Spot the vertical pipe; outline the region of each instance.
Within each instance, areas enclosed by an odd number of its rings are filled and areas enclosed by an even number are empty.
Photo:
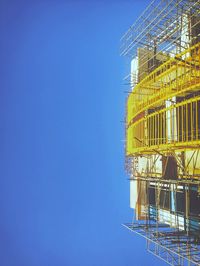
[[[188,143],[188,124],[189,126],[188,119],[188,104],[185,104],[186,116],[186,140]]]

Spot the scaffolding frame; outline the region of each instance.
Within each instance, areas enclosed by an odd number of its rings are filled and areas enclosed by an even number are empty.
[[[137,182],[137,196],[135,218],[132,223],[124,224],[125,227],[145,238],[147,242],[147,250],[171,265],[187,266],[200,265],[200,217],[199,210],[191,207],[193,199],[199,202],[200,192],[200,169],[198,165],[200,145],[200,0],[153,0],[136,21],[121,38],[120,54],[132,60],[132,72],[124,79],[130,87],[126,101],[125,138],[125,168],[130,177],[130,182]],[[184,194],[184,213],[179,205],[180,192]],[[141,161],[147,163],[144,168],[140,167]],[[187,153],[191,153],[189,159],[185,158]],[[169,169],[171,164],[174,168],[174,172]],[[154,193],[151,199],[149,192]],[[158,160],[163,161],[159,165]]]
[[[150,4],[136,21],[121,38],[121,45],[120,54],[124,56],[135,57],[137,53],[138,46],[146,48],[149,50],[153,50],[156,45],[156,50],[159,51],[169,52],[176,48],[176,51],[173,53],[177,53],[188,48],[195,40],[198,36],[185,40],[185,44],[183,48],[180,41],[183,30],[187,22],[182,19],[185,16],[196,17],[199,13],[199,8],[200,2],[197,0],[196,1],[190,0],[153,0]]]
[[[175,153],[161,154],[154,155],[154,159],[151,155],[146,156],[146,166],[144,172],[139,175],[133,164],[131,180],[145,186],[144,190],[146,195],[147,195],[145,203],[143,200],[144,208],[139,207],[142,212],[137,218],[139,220],[134,219],[132,223],[124,224],[123,225],[130,230],[146,239],[146,243],[147,251],[152,254],[161,259],[170,265],[182,266],[186,265],[191,266],[200,265],[200,226],[198,225],[198,229],[191,228],[191,219],[195,219],[200,225],[200,217],[191,213],[190,212],[190,194],[191,188],[195,188],[199,195],[200,191],[200,176],[190,175],[187,170],[189,165],[193,161],[193,167],[195,170],[195,165],[199,155],[199,150],[193,152],[192,156],[185,166],[181,165],[180,159],[176,158],[179,169],[177,179],[173,180],[168,175],[167,179],[164,179],[163,173],[156,172],[156,168],[155,165],[161,156],[173,156]],[[184,216],[178,211],[177,198],[177,192],[181,192],[185,194],[185,209]],[[151,206],[150,198],[148,189],[152,187],[155,189],[155,213],[153,216],[150,212]],[[171,198],[171,192],[173,192],[173,210],[168,211],[166,212],[166,193],[169,192],[169,203]],[[142,196],[140,191],[138,194],[138,201]],[[161,191],[164,191],[164,196],[161,197]],[[166,160],[164,168],[166,168],[167,161]],[[181,221],[182,216],[185,218]]]
[[[147,251],[151,253],[171,265],[183,266],[186,265],[191,266],[196,265],[200,265],[200,237],[199,233],[200,227],[198,224],[198,230],[191,227],[191,219],[196,219],[200,224],[200,217],[192,215],[189,210],[190,203],[190,199],[189,195],[191,187],[200,186],[200,179],[194,183],[192,182],[187,182],[187,180],[178,180],[181,182],[177,182],[174,180],[168,180],[148,178],[149,177],[143,178],[138,177],[134,180],[140,183],[146,181],[146,193],[148,194],[143,211],[144,212],[138,220],[134,219],[132,223],[122,224],[127,228],[133,232],[145,238],[146,242]],[[181,214],[178,210],[176,193],[180,190],[180,184],[182,187],[182,191],[185,195],[185,207],[184,220],[181,220]],[[161,202],[161,190],[167,191],[166,192],[173,192],[173,209],[165,215],[165,203],[166,197],[163,197]],[[155,189],[156,205],[154,206],[155,212],[154,216],[150,213],[151,205],[148,190],[151,186]],[[169,197],[171,197],[170,193],[169,193]]]
[[[185,266],[183,265],[193,266],[200,265],[200,246],[191,241],[192,235],[181,234],[178,230],[171,228],[167,225],[158,223],[156,225],[152,224],[148,224],[139,222],[132,222],[134,223],[123,224],[123,226],[142,237],[146,239],[146,243],[147,251],[151,253],[159,258],[163,260],[170,265],[177,266]]]
[[[143,111],[148,108],[153,108],[159,106],[164,101],[175,96],[183,96],[187,95],[191,91],[198,92],[200,81],[200,43],[199,43],[185,50],[181,53],[176,55],[176,57],[168,60],[162,64],[153,71],[134,87],[134,90],[129,94],[127,103],[128,113],[127,120],[128,126],[131,122],[131,119],[136,116]]]

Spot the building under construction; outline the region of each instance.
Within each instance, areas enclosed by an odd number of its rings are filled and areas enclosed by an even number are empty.
[[[134,217],[132,221],[124,226],[145,238],[147,242],[147,250],[171,265],[200,265],[200,0],[154,0],[146,9],[136,21],[128,30],[121,39],[121,54],[129,59],[131,70],[129,75],[125,78],[130,87],[130,91],[126,100],[125,139],[125,168],[130,177],[130,205],[134,210]]]

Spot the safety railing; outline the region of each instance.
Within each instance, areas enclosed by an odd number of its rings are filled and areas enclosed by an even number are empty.
[[[167,107],[166,106],[158,111],[144,116],[140,119],[130,125],[127,129],[127,147],[126,151],[127,155],[132,155],[138,153],[146,153],[158,151],[162,151],[182,149],[190,149],[200,147],[200,96],[196,96],[198,97],[188,99],[179,103],[173,104]]]
[[[200,43],[199,43],[191,47],[175,57],[169,60],[157,68],[147,76],[139,83],[135,86],[133,90],[130,94],[127,103],[127,124],[130,125],[135,117],[140,113],[150,108],[154,108],[162,105],[164,101],[175,96],[181,96],[186,94],[192,91],[196,91],[200,89]]]

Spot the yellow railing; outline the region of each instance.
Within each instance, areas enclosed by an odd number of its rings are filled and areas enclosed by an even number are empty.
[[[183,149],[200,148],[200,96],[194,98],[183,101],[180,103],[174,104],[166,108],[161,109],[161,110],[148,115],[147,115],[130,126],[127,131],[127,155],[138,153],[145,153],[158,151],[163,151]]]
[[[173,58],[169,60],[157,68],[146,77],[138,84],[135,87],[129,97],[127,104],[127,123],[129,124],[134,117],[139,113],[149,108],[157,106],[161,104],[165,100],[174,96],[180,95],[180,96],[186,93],[191,90],[198,90],[200,83],[200,42],[194,46],[186,50],[180,54]]]
[[[136,86],[133,91],[129,96],[127,103],[126,154],[131,155],[143,153],[154,153],[157,151],[166,151],[170,149],[191,149],[200,147],[200,90],[200,43],[188,49],[174,58],[166,62],[156,69]],[[175,99],[173,103],[173,96],[180,96]]]

